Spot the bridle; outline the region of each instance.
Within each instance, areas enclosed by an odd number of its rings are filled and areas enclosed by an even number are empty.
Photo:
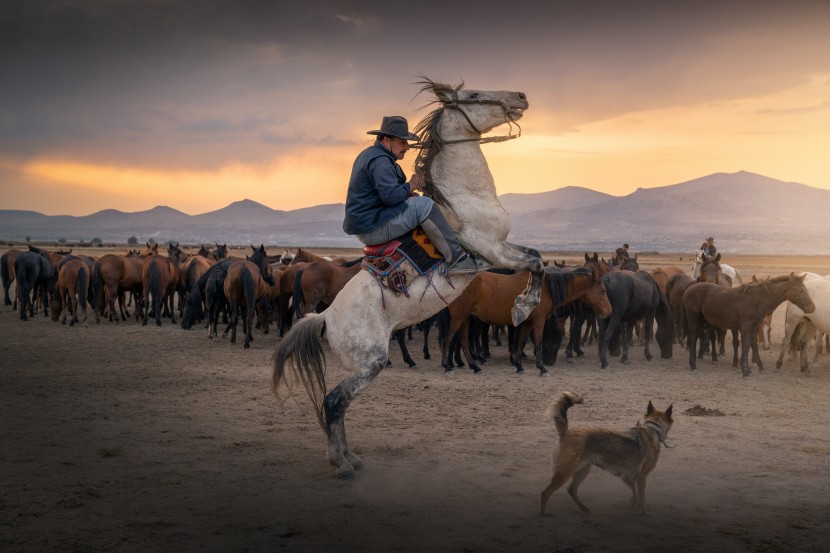
[[[471,138],[448,140],[443,139],[434,132],[434,139],[442,145],[446,145],[469,142],[477,142],[481,144],[488,143],[501,142],[521,137],[521,127],[513,118],[510,110],[505,101],[501,100],[483,99],[462,99],[458,97],[457,91],[453,91],[452,96],[452,100],[443,104],[442,109],[454,109],[462,114],[473,131],[480,136],[477,138]],[[510,129],[507,135],[482,138],[483,132],[476,127],[466,112],[461,106],[466,104],[482,104],[499,105],[503,110],[507,120]],[[518,129],[518,134],[513,135],[513,128],[514,124]]]

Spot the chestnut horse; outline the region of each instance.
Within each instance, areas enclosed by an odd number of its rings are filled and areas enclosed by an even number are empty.
[[[169,308],[172,323],[176,324],[175,315],[172,308],[172,299],[178,280],[178,269],[174,259],[158,254],[158,245],[156,244],[151,248],[152,254],[143,260],[141,272],[142,292],[142,305],[144,310],[142,325],[147,325],[151,306],[157,326],[161,326],[162,308],[169,299],[171,304]]]
[[[0,257],[0,272],[4,289],[4,305],[13,305],[13,310],[17,308],[17,299],[16,296],[13,304],[9,293],[10,286],[15,281],[14,263],[17,257],[23,251],[15,249],[10,249],[2,254]]]
[[[335,297],[346,284],[352,278],[362,269],[361,264],[363,258],[359,258],[341,265],[335,262],[322,260],[307,263],[295,272],[295,279],[293,288],[292,303],[297,318],[301,318],[307,314],[315,312],[319,303],[331,304]]]
[[[468,340],[469,315],[475,315],[484,322],[497,325],[512,325],[511,312],[516,297],[527,285],[528,273],[503,274],[484,272],[478,274],[459,296],[449,306],[449,323],[442,345],[442,365],[447,373],[454,371],[449,362],[449,346],[456,333],[461,330],[461,346],[468,364],[475,373],[482,372],[471,355]],[[549,374],[542,361],[542,335],[545,322],[553,313],[555,308],[583,298],[602,318],[611,315],[611,307],[597,271],[579,269],[565,273],[553,266],[545,269],[540,303],[533,309],[525,322],[520,325],[511,345],[511,361],[516,367],[518,373],[524,373],[520,361],[522,346],[532,332],[535,347],[536,365],[542,375]]]
[[[91,282],[96,323],[100,323],[100,315],[103,311],[105,300],[108,305],[108,315],[109,321],[119,323],[120,320],[126,320],[123,293],[142,293],[143,289],[141,274],[144,259],[151,253],[151,247],[147,243],[147,249],[142,253],[129,252],[125,255],[107,254],[96,260],[93,266]],[[116,298],[119,302],[120,316],[115,310]]]
[[[761,371],[763,366],[758,351],[757,342],[753,337],[754,332],[765,315],[773,311],[784,301],[790,301],[806,313],[813,313],[816,308],[804,283],[805,275],[797,276],[792,272],[789,276],[781,276],[759,282],[750,283],[734,288],[728,288],[710,283],[696,283],[690,286],[683,295],[682,310],[688,336],[690,370],[697,370],[695,348],[701,327],[707,324],[720,329],[728,329],[733,331],[733,336],[740,332],[742,350],[740,360],[741,371],[744,377],[750,376],[748,353],[751,346],[753,359]],[[737,340],[733,340],[736,361],[738,344]],[[715,350],[713,347],[713,360],[717,359]]]
[[[69,326],[73,326],[77,322],[82,322],[83,326],[87,328],[87,302],[90,286],[90,278],[92,267],[88,261],[73,256],[73,259],[66,259],[60,264],[56,288],[50,308],[52,321],[60,320],[61,324],[66,324],[67,313],[71,307],[72,316]],[[83,318],[79,320],[79,313]]]

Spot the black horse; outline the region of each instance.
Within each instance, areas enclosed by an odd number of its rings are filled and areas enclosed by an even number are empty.
[[[46,253],[40,250],[34,249],[30,251],[21,252],[14,261],[14,270],[17,283],[17,296],[21,320],[28,320],[27,309],[30,316],[34,316],[34,306],[32,295],[43,297],[44,313],[48,314],[48,299],[51,294],[54,283],[55,270]]]
[[[661,293],[651,274],[644,271],[634,273],[614,271],[605,275],[603,279],[612,309],[612,315],[607,319],[599,321],[599,353],[602,369],[608,366],[608,349],[612,338],[619,329],[622,338],[623,350],[621,360],[624,364],[628,363],[628,336],[633,329],[633,323],[644,318],[645,348],[644,352],[646,360],[651,360],[650,343],[653,332],[653,324],[656,317],[658,325],[656,339],[661,352],[661,357],[665,359],[672,357],[673,332],[670,307],[665,295]]]
[[[233,261],[224,259],[209,268],[189,291],[182,318],[181,325],[183,329],[190,329],[195,322],[203,320],[204,315],[202,305],[208,305],[208,328],[214,316],[218,317],[219,313],[224,306],[225,302],[223,287],[228,268]]]

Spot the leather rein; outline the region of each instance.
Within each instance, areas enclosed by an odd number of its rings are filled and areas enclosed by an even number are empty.
[[[501,142],[521,137],[521,126],[512,118],[509,108],[505,102],[501,100],[477,99],[459,99],[456,91],[454,92],[452,101],[443,104],[442,109],[455,109],[462,114],[473,131],[480,136],[477,138],[469,138],[449,140],[445,140],[436,134],[433,137],[442,145],[470,142],[478,142],[479,144]],[[504,111],[510,129],[508,135],[482,138],[483,132],[476,127],[466,112],[461,106],[465,104],[489,104],[501,106]],[[513,135],[513,128],[514,124],[518,129],[518,134]]]

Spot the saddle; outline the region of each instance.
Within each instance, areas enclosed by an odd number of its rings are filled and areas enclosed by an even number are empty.
[[[419,226],[403,235],[388,242],[382,244],[365,246],[362,251],[367,258],[389,258],[398,259],[404,257],[423,274],[432,270],[443,260],[443,256],[435,247],[423,229]]]

